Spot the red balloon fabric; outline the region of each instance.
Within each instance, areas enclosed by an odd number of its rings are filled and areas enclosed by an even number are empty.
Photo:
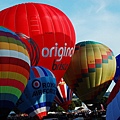
[[[75,41],[76,41],[75,36],[75,31],[73,26],[69,18],[60,10],[52,6],[45,4],[36,3],[30,2],[32,3],[24,3],[13,6],[0,11],[0,25],[10,29],[11,30],[17,33],[22,39],[22,40],[26,45],[28,49],[31,58],[31,62],[32,66],[39,65],[47,68],[53,72],[56,78],[58,83],[63,76],[69,65],[71,58],[72,55],[74,51]]]

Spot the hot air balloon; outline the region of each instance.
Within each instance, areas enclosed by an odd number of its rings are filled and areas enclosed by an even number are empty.
[[[3,27],[0,27],[0,119],[4,120],[12,109],[13,109],[17,101],[20,97],[27,84],[29,76],[30,64],[30,59],[27,50],[25,46],[21,41],[19,37],[13,32],[10,30]]]
[[[18,109],[22,112],[26,113],[31,117],[33,117],[41,119],[45,116],[46,116],[51,106],[53,101],[56,94],[56,81],[55,77],[51,71],[43,67],[39,66],[34,66],[30,68],[30,77],[27,85],[23,93],[18,101],[16,105]]]
[[[111,49],[106,46],[105,45],[98,42],[92,41],[83,41],[76,44],[75,52],[73,56],[69,67],[64,76],[64,79],[66,83],[81,100],[85,102],[97,102],[100,98],[101,100],[101,96],[103,96],[111,82],[114,76],[116,67],[116,61],[112,51],[111,50]]]
[[[71,57],[74,51],[75,41],[75,32],[72,24],[68,17],[60,10],[52,6],[46,4],[34,3],[23,3],[8,8],[1,11],[0,12],[0,25],[4,26],[10,29],[18,34],[26,45],[28,49],[31,59],[31,65],[34,66],[42,66],[52,71],[56,78],[57,82],[59,82],[61,78],[64,74],[68,67],[71,59]],[[45,63],[50,63],[48,64]]]
[[[120,78],[117,83],[116,83],[109,96],[107,102],[106,116],[106,120],[120,120],[120,106],[119,108],[120,104]]]
[[[62,107],[63,109],[67,111],[69,106],[70,105],[72,100],[73,92],[67,85],[63,79],[62,77],[57,87],[56,96],[54,100],[55,102],[56,103]]]
[[[114,82],[116,83],[120,77],[120,54],[116,56],[116,70],[114,78]]]

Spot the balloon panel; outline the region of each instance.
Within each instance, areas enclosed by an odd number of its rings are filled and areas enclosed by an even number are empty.
[[[73,56],[69,67],[64,76],[64,80],[77,96],[84,101],[89,100],[93,100],[95,97],[97,100],[97,96],[99,92],[101,94],[103,91],[104,89],[104,93],[106,91],[112,80],[115,73],[115,69],[116,63],[115,58],[112,51],[106,46],[98,42],[92,41],[84,41],[82,42],[78,42],[80,43],[76,44],[75,52]]]
[[[2,25],[12,30],[18,34],[26,45],[28,49],[30,55],[31,61],[32,66],[39,65],[45,67],[52,71],[56,77],[58,83],[60,81],[68,67],[71,59],[71,57],[74,51],[75,41],[75,32],[72,24],[68,17],[61,11],[58,9],[54,7],[45,4],[35,3],[26,3],[22,4],[19,4],[1,11],[0,12],[0,25]],[[50,64],[45,64],[48,63]]]
[[[120,82],[118,81],[112,90],[107,101],[107,107],[106,116],[106,120],[119,120],[120,118],[120,91],[119,90],[120,86]]]
[[[120,85],[120,81],[118,81],[113,88],[107,100],[107,104],[108,104],[114,99],[116,95],[119,91]]]
[[[46,116],[48,111],[49,111],[51,105],[53,101],[56,94],[56,81],[55,77],[52,72],[47,69],[43,67],[37,66],[33,67],[31,67],[30,72],[30,77],[27,85],[26,88],[21,97],[17,103],[17,106],[19,110],[28,114],[32,117],[37,116],[39,116],[41,118],[44,116],[42,115]]]
[[[116,56],[116,70],[114,78],[114,81],[117,82],[118,80],[119,78],[120,80],[120,54]]]

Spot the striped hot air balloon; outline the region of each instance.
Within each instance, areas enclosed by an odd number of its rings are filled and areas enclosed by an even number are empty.
[[[16,107],[22,112],[29,114],[29,116],[36,118],[42,119],[43,117],[47,115],[48,111],[49,111],[53,101],[56,94],[56,81],[55,77],[51,71],[43,67],[39,66],[32,66],[30,70],[30,77],[27,85],[22,95],[18,101]]]
[[[3,27],[0,27],[0,119],[4,119],[13,108],[21,95],[27,84],[29,76],[30,65],[30,61],[28,53],[25,46],[16,34],[10,30]]]
[[[70,104],[72,100],[73,92],[67,85],[65,82],[63,78],[62,77],[57,87],[57,90],[55,100],[54,98],[55,103],[56,103],[62,107],[63,109],[67,111]]]

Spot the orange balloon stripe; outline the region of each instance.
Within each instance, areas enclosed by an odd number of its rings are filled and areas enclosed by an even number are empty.
[[[11,86],[17,88],[18,88],[22,93],[25,87],[23,83],[14,79],[7,79],[9,78],[5,79],[0,78],[0,86]],[[3,92],[4,92],[4,91],[3,90]]]
[[[24,68],[29,72],[30,68],[29,64],[22,60],[17,58],[9,57],[0,57],[0,62],[1,66],[3,64],[11,64],[23,67]]]
[[[20,66],[16,65],[8,64],[0,64],[0,72],[8,71],[13,72],[15,72],[23,75],[27,77],[27,79],[29,75],[29,71],[28,71],[24,68]]]

